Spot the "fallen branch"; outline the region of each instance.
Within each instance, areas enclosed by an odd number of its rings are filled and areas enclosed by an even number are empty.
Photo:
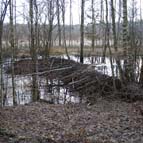
[[[59,71],[65,70],[72,69],[72,66],[68,67],[55,69],[53,69],[46,71],[40,72],[28,74],[24,75],[26,76],[39,75],[47,74],[47,73]]]

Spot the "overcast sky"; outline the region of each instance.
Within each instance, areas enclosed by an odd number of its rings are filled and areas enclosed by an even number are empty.
[[[23,23],[23,22],[27,23],[27,22],[26,18],[24,21],[23,15],[28,16],[28,1],[30,0],[16,0],[17,10],[17,22],[19,23]],[[82,0],[72,0],[72,18],[73,24],[79,24],[80,22],[80,1]],[[66,6],[66,14],[65,23],[68,24],[70,23],[69,8],[69,4],[70,0],[65,0],[67,1]],[[95,0],[95,6],[97,13],[98,14],[100,10],[100,1],[102,0]],[[89,14],[90,2],[87,2],[87,0],[86,1],[85,6],[86,4],[85,17],[87,17],[86,15]],[[140,3],[143,9],[143,0],[133,0],[136,1],[137,3],[137,8],[139,13],[140,7]],[[131,2],[132,0],[128,0],[128,7],[131,7]],[[91,21],[87,18],[86,19],[86,23],[90,22]],[[8,22],[8,16],[5,21]],[[119,14],[117,13],[116,13],[117,15]],[[110,2],[109,0],[107,1]],[[24,6],[25,4],[25,8]],[[143,10],[142,11],[143,13]]]

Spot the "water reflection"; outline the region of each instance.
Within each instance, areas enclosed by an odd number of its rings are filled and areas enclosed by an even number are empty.
[[[96,71],[101,72],[99,73],[105,74],[111,76],[113,75],[112,70],[113,67],[114,74],[118,79],[119,77],[119,73],[118,66],[116,62],[116,60],[113,56],[110,60],[110,57],[94,56],[86,56],[88,57],[84,57],[84,64],[92,65]],[[134,62],[134,73],[138,82],[140,75],[140,74],[142,63],[142,59],[143,58],[139,57],[136,60],[135,64]],[[76,61],[76,62],[80,62],[80,60],[79,56],[70,56],[70,59]],[[120,60],[121,66],[121,67],[124,71],[124,59],[121,58]],[[61,57],[67,59],[67,58],[64,54],[64,56]],[[112,68],[111,65],[111,59],[112,61]],[[104,61],[103,59],[104,57]]]
[[[103,57],[99,56],[91,56],[87,57],[84,57],[84,64],[92,65],[96,71],[101,72],[99,73],[105,74],[111,76],[112,76],[111,63],[111,62],[109,57],[104,57],[104,63],[103,61]],[[118,76],[117,68],[117,64],[115,59],[113,57],[112,60],[114,72],[114,75]],[[76,62],[80,62],[80,60],[79,56],[70,56],[70,59],[76,61]],[[65,59],[67,58],[65,55],[61,58],[65,58]],[[123,60],[121,60],[121,65],[123,65]]]
[[[58,104],[65,104],[69,102],[79,103],[80,102],[79,98],[76,94],[69,92],[67,88],[63,87],[62,82],[58,80],[54,79],[51,83],[51,80],[48,80],[48,86],[46,80],[44,77],[40,77],[38,78],[38,82],[40,98],[43,99],[49,103]],[[31,96],[32,94],[31,89],[32,77],[30,76],[16,76],[15,79],[15,90],[17,97],[17,103],[23,105],[27,103],[30,103],[32,98]],[[6,76],[5,74],[5,82],[7,78],[7,85],[5,88],[7,89],[5,90],[7,93],[7,97],[5,102],[5,106],[12,106],[13,104],[12,89],[12,85],[11,76]],[[6,83],[5,84],[6,86]]]

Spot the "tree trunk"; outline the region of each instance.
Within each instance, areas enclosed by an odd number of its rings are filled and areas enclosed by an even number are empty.
[[[72,43],[72,0],[70,0],[70,23],[69,36],[69,47],[71,47]]]
[[[83,57],[84,59],[83,55],[84,57],[83,53],[84,45],[84,10],[85,4],[85,0],[81,0],[81,19],[80,32],[80,63],[83,63],[84,62]]]
[[[124,72],[125,78],[127,82],[131,82],[134,81],[134,71],[133,66],[134,62],[133,61],[133,57],[132,48],[129,48],[128,42],[129,42],[128,27],[128,23],[127,8],[127,0],[123,0],[123,40],[124,56],[125,58],[124,63],[124,67],[125,71]]]
[[[49,2],[48,0],[48,23],[49,21],[48,30],[48,36],[46,45],[45,49],[46,47],[45,52],[45,54],[46,58],[45,56],[46,60],[49,56],[50,50],[52,46],[52,35],[53,27],[54,13],[54,1],[50,0]]]
[[[0,21],[0,86],[1,84],[0,89],[0,105],[3,106],[3,85],[4,87],[3,82],[3,64],[2,66],[3,62],[3,57],[2,53],[3,55],[2,48],[2,41],[3,27],[3,23],[4,22]]]
[[[59,0],[57,0],[57,15],[58,27],[58,31],[59,43],[59,47],[61,47],[61,30],[60,17],[60,5]]]
[[[13,104],[14,106],[17,105],[17,100],[15,88],[15,81],[14,72],[15,74],[14,69],[14,65],[15,59],[14,61],[15,53],[15,47],[14,32],[13,17],[13,0],[10,0],[10,38],[11,52],[11,61],[12,75],[11,74],[12,78],[12,88],[13,100]]]
[[[67,58],[70,59],[68,52],[66,41],[65,28],[65,0],[62,0],[62,14],[63,28],[63,41],[64,45]]]
[[[118,52],[117,37],[116,30],[115,15],[114,0],[111,0],[111,9],[112,23],[112,29],[113,35],[114,45],[114,49],[116,53],[117,57],[116,56],[116,61],[119,71],[120,78],[123,85],[123,73],[121,65],[120,58],[118,57],[118,53],[116,52]]]
[[[105,33],[106,39],[105,43],[106,41],[106,47],[110,48],[109,49],[110,57],[110,61],[112,74],[113,82],[113,86],[116,93],[117,88],[116,90],[115,77],[114,70],[112,58],[112,52],[110,46],[109,39],[110,41],[109,37],[110,35],[110,31],[108,19],[109,15],[108,17],[108,2],[109,1],[105,0],[106,6],[106,32]]]
[[[1,6],[2,10],[1,8],[0,19],[0,106],[3,106],[4,105],[3,101],[4,93],[4,87],[3,72],[3,51],[2,44],[3,30],[3,24],[7,10],[7,8],[9,4],[9,0],[6,0],[3,4],[1,1]]]
[[[34,21],[33,23],[34,17],[33,8],[34,4],[34,0],[30,0],[30,49],[32,58],[32,62],[33,72],[36,72],[37,62],[37,55],[35,43],[35,39],[34,26]],[[37,76],[38,75],[34,74],[32,76],[32,101],[36,101],[39,100],[40,96],[39,97],[38,87],[38,83]]]
[[[91,0],[91,4],[92,14],[92,41],[91,42],[92,52],[94,52],[95,48],[95,15],[94,4],[94,0]]]
[[[114,4],[113,0],[111,0],[111,9],[112,23],[112,29],[113,33],[114,47],[114,48],[117,53],[118,48],[117,47],[117,40],[116,29],[115,16],[115,11]]]

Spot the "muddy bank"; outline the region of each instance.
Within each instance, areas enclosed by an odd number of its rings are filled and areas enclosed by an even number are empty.
[[[141,143],[143,140],[143,102],[128,103],[117,101],[109,101],[99,98],[94,106],[88,106],[84,104],[50,105],[45,103],[33,103],[28,105],[15,107],[5,107],[2,109],[0,109],[0,128],[8,134],[14,135],[11,137],[7,137],[7,143],[14,141],[20,143],[69,143],[73,142],[80,143],[100,143],[106,142],[111,143]]]

